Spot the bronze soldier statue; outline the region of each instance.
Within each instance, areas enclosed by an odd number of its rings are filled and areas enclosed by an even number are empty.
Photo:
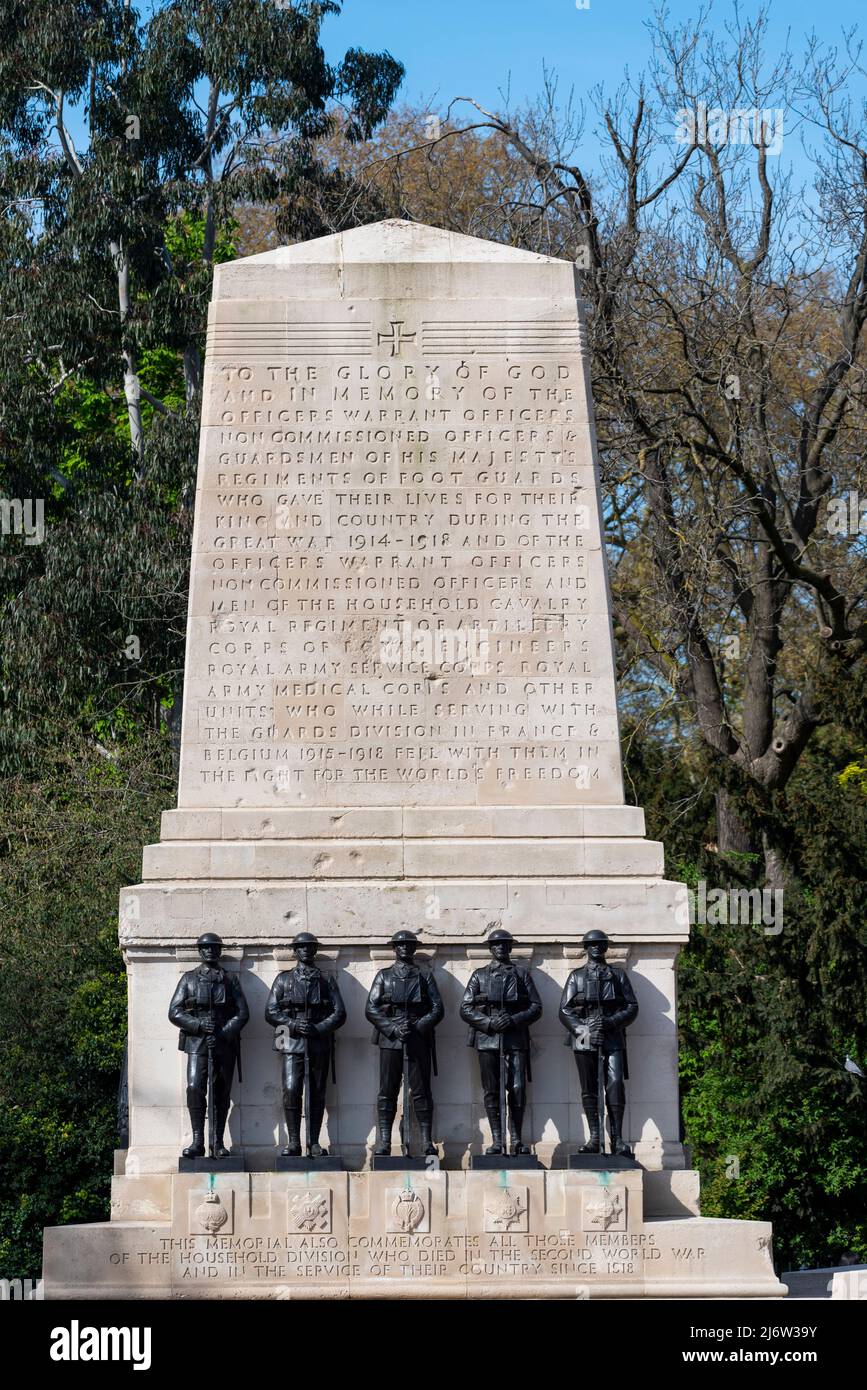
[[[590,1137],[579,1152],[604,1152],[604,1117],[601,1113],[603,1088],[608,1111],[613,1154],[631,1157],[632,1152],[621,1136],[625,1102],[625,1081],[628,1077],[625,1030],[638,1014],[638,1005],[626,972],[605,962],[609,939],[603,931],[593,930],[584,935],[582,943],[588,952],[587,964],[571,972],[564,987],[559,1009],[559,1019],[570,1033],[565,1042],[572,1045],[578,1071],[583,1105],[590,1127]]]
[[[404,1114],[402,1132],[404,1155],[410,1156],[409,1101],[410,1093],[421,1132],[424,1155],[435,1155],[437,1151],[432,1139],[433,1104],[430,1080],[432,1064],[436,1074],[434,1029],[443,1017],[444,1009],[432,972],[421,971],[413,962],[419,940],[413,932],[401,929],[390,939],[396,956],[395,964],[377,973],[368,997],[365,1016],[374,1026],[372,1042],[380,1047],[380,1085],[377,1104],[378,1140],[374,1153],[385,1157],[391,1153],[391,1134],[402,1076],[404,1083]]]
[[[522,1142],[522,1126],[527,1097],[527,1082],[531,1079],[529,1026],[541,1017],[542,1007],[530,970],[511,961],[514,939],[508,931],[500,928],[492,932],[487,939],[492,958],[491,964],[474,971],[467,985],[460,1008],[460,1017],[471,1027],[467,1044],[478,1049],[485,1108],[491,1130],[492,1142],[486,1151],[489,1155],[506,1153],[505,1134],[506,1111],[513,1154],[529,1154],[530,1148]]]
[[[209,931],[196,940],[202,964],[183,974],[170,1003],[169,1020],[180,1029],[179,1049],[187,1053],[187,1102],[192,1130],[192,1143],[182,1151],[185,1158],[203,1157],[205,1153],[204,1129],[209,1096],[211,1105],[209,1142],[210,1158],[225,1158],[229,1156],[222,1140],[230,1106],[230,1090],[237,1060],[240,1081],[240,1034],[249,1017],[249,1010],[238,979],[219,964],[223,943],[218,935]]]
[[[319,943],[313,934],[299,933],[292,943],[298,966],[278,974],[271,989],[265,1012],[266,1021],[276,1029],[274,1050],[283,1053],[282,1090],[287,1139],[282,1156],[301,1156],[300,1132],[303,1096],[306,1102],[306,1155],[315,1158],[326,1156],[318,1140],[324,1114],[329,1065],[333,1058],[334,1033],[346,1022],[346,1010],[335,980],[318,969],[314,963]]]

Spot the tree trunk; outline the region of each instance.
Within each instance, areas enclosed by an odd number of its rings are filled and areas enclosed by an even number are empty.
[[[764,886],[771,890],[782,890],[786,887],[788,879],[788,872],[785,858],[781,850],[770,843],[767,834],[762,834],[765,872],[764,877]]]
[[[737,814],[731,792],[726,787],[719,787],[716,792],[716,817],[718,850],[720,854],[732,853],[749,854],[753,848],[749,833]]]
[[[129,260],[121,242],[111,242],[111,251],[117,271],[118,281],[118,298],[122,343],[122,353],[124,365],[124,389],[129,419],[132,449],[138,461],[142,461],[144,453],[144,435],[141,411],[141,386],[134,352],[126,341],[126,325],[130,310],[129,273]]]
[[[187,411],[192,409],[197,395],[201,387],[201,358],[197,346],[192,342],[188,342],[184,349],[183,356],[183,365]]]

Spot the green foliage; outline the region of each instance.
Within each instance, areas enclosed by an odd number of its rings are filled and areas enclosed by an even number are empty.
[[[0,1198],[0,1278],[39,1275],[43,1226],[107,1219],[113,1149],[116,1145],[116,1098],[126,1033],[126,976],[117,944],[117,906],[120,887],[139,878],[141,845],[157,835],[159,812],[173,796],[170,759],[165,739],[155,735],[114,750],[114,762],[86,743],[70,744],[64,753],[45,748],[43,774],[38,782],[0,782],[0,1167],[5,1175]]]
[[[867,768],[861,762],[852,761],[838,775],[838,780],[841,786],[845,787],[850,783],[854,782],[862,796],[867,796]]]
[[[838,729],[824,729],[813,740],[789,784],[767,810],[779,841],[785,844],[790,877],[784,888],[782,932],[766,932],[762,925],[694,925],[679,970],[680,1057],[684,1130],[702,1179],[702,1214],[774,1221],[775,1260],[780,1268],[834,1264],[849,1252],[867,1261],[867,1141],[864,1124],[865,1082],[843,1069],[847,1055],[867,1069],[867,829],[860,778],[840,774],[852,763],[853,746]],[[712,808],[707,793],[696,795],[690,818],[670,823],[683,805],[683,773],[660,782],[659,771],[669,753],[650,744],[635,750],[631,763],[639,797],[647,790],[649,835],[670,838],[669,874],[694,889],[702,879],[708,888],[738,886],[754,874],[754,856],[719,856],[706,839],[705,827]]]

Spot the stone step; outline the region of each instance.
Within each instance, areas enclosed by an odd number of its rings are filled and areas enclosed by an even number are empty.
[[[298,807],[269,810],[173,809],[162,813],[161,841],[212,840],[351,839],[467,837],[471,838],[600,837],[644,837],[645,829],[643,808],[621,805],[587,806],[541,806],[513,807]]]
[[[660,876],[665,865],[662,844],[637,838],[571,838],[553,839],[428,839],[420,842],[401,839],[360,840],[308,839],[246,841],[194,840],[160,843],[144,847],[143,880],[192,879],[308,879],[433,877],[437,878],[518,876],[535,877],[566,876]]]

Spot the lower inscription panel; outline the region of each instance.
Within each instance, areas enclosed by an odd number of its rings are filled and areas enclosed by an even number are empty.
[[[643,1171],[602,1173],[549,1170],[538,1172],[483,1172],[176,1174],[148,1180],[148,1206],[160,1219],[47,1229],[45,1236],[45,1296],[49,1298],[417,1298],[780,1297],[785,1293],[773,1271],[768,1223],[697,1218],[643,1220]]]

